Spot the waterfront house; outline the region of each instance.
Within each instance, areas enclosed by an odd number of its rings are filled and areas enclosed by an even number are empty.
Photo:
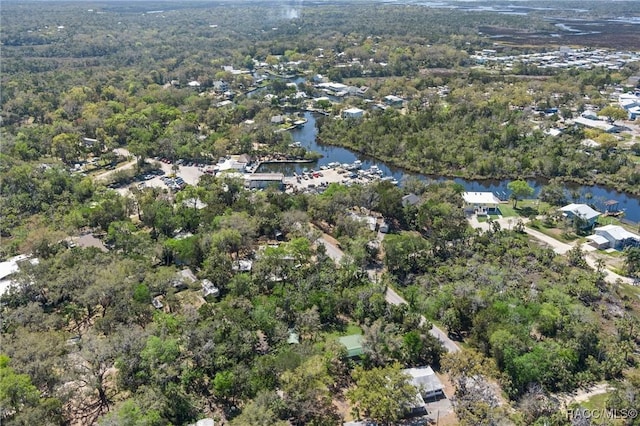
[[[595,247],[600,249],[613,248],[620,251],[626,247],[636,247],[640,246],[640,235],[638,235],[628,231],[621,226],[613,225],[605,225],[605,226],[594,228],[594,234],[587,237]]]
[[[493,192],[464,192],[462,195],[464,202],[464,211],[467,213],[474,213],[479,215],[496,214],[500,214],[499,207],[498,207],[501,202],[495,195]]]
[[[559,209],[567,220],[572,223],[577,219],[583,220],[585,222],[579,227],[582,229],[588,229],[593,227],[601,213],[595,210],[589,206],[585,204],[577,204],[573,203],[563,207]]]

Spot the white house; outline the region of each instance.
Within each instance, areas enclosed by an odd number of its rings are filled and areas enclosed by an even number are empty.
[[[344,110],[343,110],[342,114],[343,118],[348,119],[358,119],[362,118],[364,114],[364,110],[357,108],[353,107],[355,108],[351,108]]]
[[[35,265],[40,261],[36,258],[32,259],[27,255],[19,255],[0,263],[0,295],[4,294],[8,289],[17,283],[11,277],[20,270],[20,263],[27,261]]]
[[[411,368],[402,371],[411,377],[410,383],[418,389],[423,400],[437,399],[445,397],[443,385],[430,366],[425,367]]]
[[[593,229],[596,234],[586,237],[599,249],[613,248],[619,250],[629,246],[640,246],[640,235],[638,235],[628,231],[621,226],[613,225],[607,225]]]
[[[464,210],[469,213],[473,212],[480,215],[485,215],[489,213],[499,213],[498,205],[502,202],[497,198],[493,192],[464,192],[462,195],[465,205],[464,206]]]

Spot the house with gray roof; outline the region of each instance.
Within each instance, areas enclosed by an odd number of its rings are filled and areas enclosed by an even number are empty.
[[[587,237],[596,247],[600,249],[613,248],[620,251],[626,247],[636,247],[640,246],[640,236],[627,230],[620,226],[614,225],[605,225],[605,226],[594,228],[594,234]]]
[[[584,221],[584,224],[580,227],[583,229],[588,229],[593,227],[601,213],[595,210],[589,206],[585,204],[577,204],[573,203],[563,207],[559,209],[562,213],[565,218],[572,223],[577,219],[580,219]]]

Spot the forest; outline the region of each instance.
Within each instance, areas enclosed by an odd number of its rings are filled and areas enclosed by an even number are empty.
[[[292,145],[291,135],[273,123],[272,117],[302,109],[296,93],[319,96],[310,79],[317,73],[355,87],[366,87],[371,100],[392,94],[408,99],[406,108],[372,112],[362,121],[335,119],[346,106],[367,108],[366,98],[351,97],[329,104],[317,121],[323,143],[347,147],[415,171],[446,176],[554,179],[543,194],[551,201],[558,182],[597,183],[638,194],[640,146],[596,132],[571,127],[557,139],[544,132],[558,120],[583,111],[588,103],[605,109],[608,99],[603,91],[639,72],[637,62],[619,70],[510,70],[475,67],[470,55],[495,44],[478,30],[485,26],[547,32],[552,26],[539,11],[526,16],[377,3],[285,5],[281,3],[123,2],[6,2],[0,15],[2,51],[0,105],[0,260],[24,256],[0,300],[0,423],[8,425],[188,425],[206,417],[227,425],[333,425],[364,418],[382,424],[401,424],[416,393],[403,369],[430,365],[451,388],[452,424],[468,425],[589,425],[567,415],[566,395],[597,383],[609,386],[601,407],[625,410],[638,409],[640,322],[638,287],[606,281],[602,268],[591,269],[579,247],[563,256],[529,238],[520,222],[508,230],[493,222],[486,233],[471,228],[463,210],[462,188],[454,183],[407,180],[401,187],[385,181],[350,186],[334,184],[314,193],[284,192],[275,187],[252,191],[236,175],[204,175],[178,190],[140,185],[144,176],[157,172],[160,159],[173,162],[213,163],[230,154],[316,156]],[[363,355],[353,359],[339,338],[360,333]],[[591,13],[601,16],[633,10],[633,2],[617,2],[611,11],[595,2]],[[369,215],[390,224],[390,234],[378,234],[357,217]],[[451,353],[431,331],[439,326],[462,350]],[[558,108],[554,117],[531,118],[532,109]],[[629,252],[625,265],[640,270],[640,251]],[[545,47],[510,45],[504,51],[524,53]],[[396,290],[407,303],[388,303],[389,289]],[[637,425],[640,419],[628,416],[612,424]],[[580,144],[586,136],[601,142],[597,149]],[[305,77],[298,85],[276,75]],[[414,205],[402,202],[409,193],[416,197]]]

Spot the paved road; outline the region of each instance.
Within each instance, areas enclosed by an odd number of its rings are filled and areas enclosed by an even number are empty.
[[[327,249],[327,255],[333,259],[336,263],[340,263],[340,261],[344,255],[343,251],[337,246],[334,239],[326,234],[323,234],[319,240]],[[445,332],[439,328],[433,325],[430,331],[430,334],[439,339],[448,352],[456,352],[460,351],[460,347],[455,342],[451,340]],[[396,305],[407,304],[407,301],[391,288],[388,286],[385,295],[385,299],[389,304]],[[381,271],[374,269],[367,269],[367,273],[372,281],[376,281],[381,273]],[[421,316],[420,325],[427,321],[425,317]]]

